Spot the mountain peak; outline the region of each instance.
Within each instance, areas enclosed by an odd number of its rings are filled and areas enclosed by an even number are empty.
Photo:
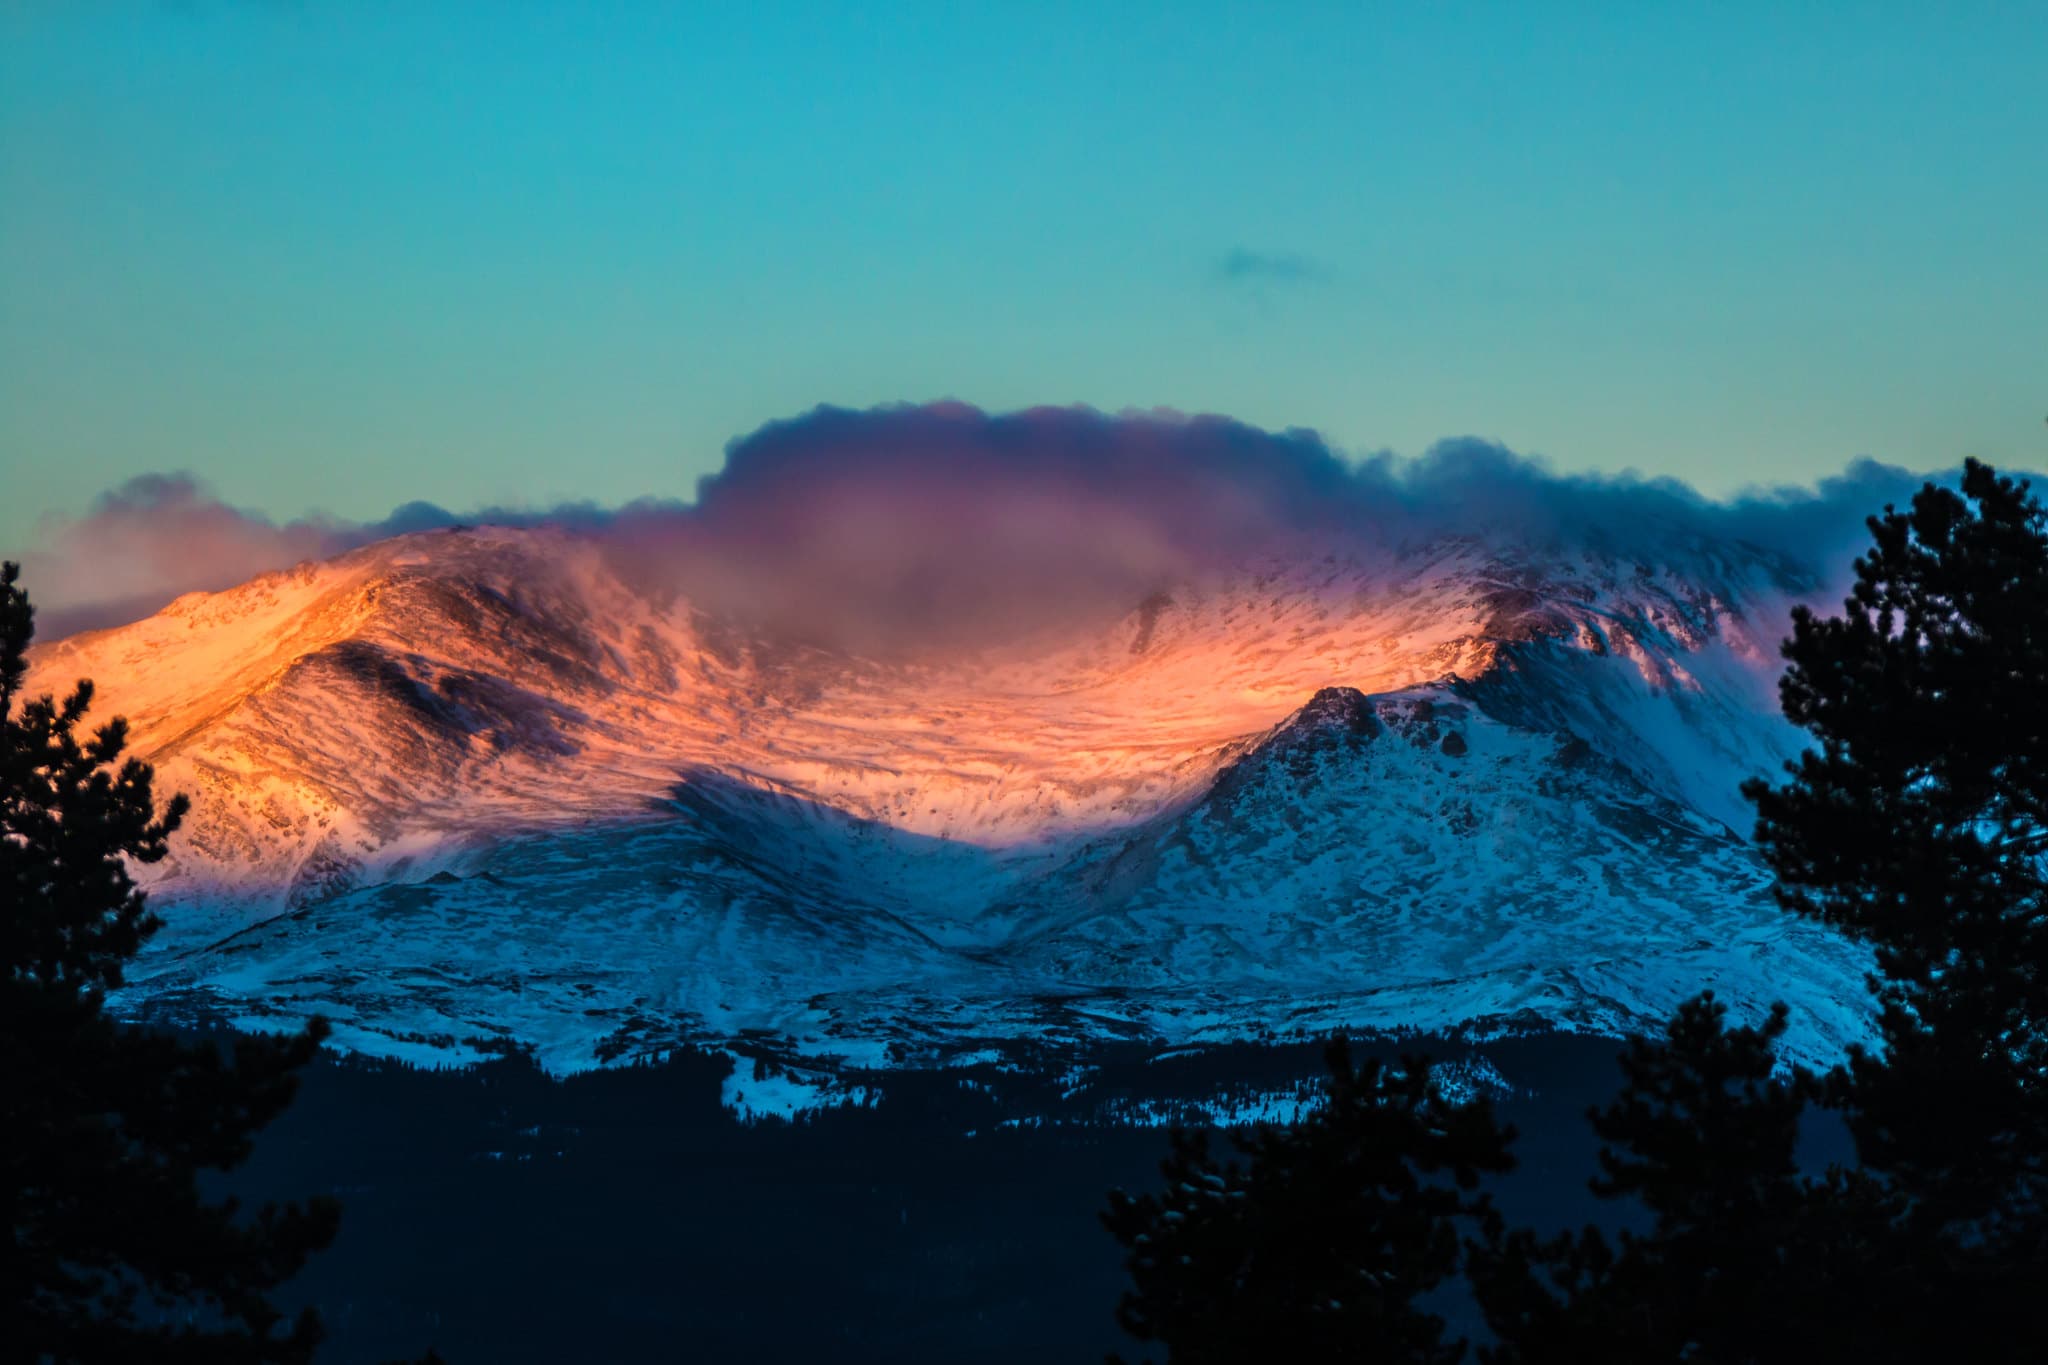
[[[1379,726],[1368,698],[1358,688],[1346,686],[1332,686],[1319,689],[1288,723],[1290,727],[1297,725],[1348,734],[1369,736],[1378,732]]]

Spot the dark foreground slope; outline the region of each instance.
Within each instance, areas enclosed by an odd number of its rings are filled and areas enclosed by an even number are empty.
[[[1085,1086],[1021,1072],[891,1072],[885,1097],[871,1108],[820,1112],[807,1122],[740,1124],[718,1103],[725,1057],[682,1053],[659,1065],[550,1078],[520,1059],[442,1073],[324,1060],[234,1186],[251,1197],[332,1190],[346,1206],[342,1235],[294,1287],[329,1318],[328,1362],[374,1361],[435,1343],[451,1362],[886,1360],[1094,1361],[1121,1345],[1111,1312],[1122,1282],[1118,1250],[1094,1218],[1108,1187],[1148,1184],[1166,1144],[1163,1130],[1083,1122],[1121,1101],[1169,1110],[1240,1086],[1279,1090],[1315,1076],[1315,1048],[1239,1048],[1151,1059],[1143,1051],[1100,1055]],[[1500,1190],[1511,1216],[1549,1228],[1612,1215],[1583,1193],[1594,1146],[1580,1115],[1616,1084],[1613,1041],[1554,1035],[1487,1043],[1483,1052],[1512,1086],[1504,1111],[1522,1130],[1522,1167]],[[1470,1048],[1436,1041],[1438,1055],[1471,1057]]]

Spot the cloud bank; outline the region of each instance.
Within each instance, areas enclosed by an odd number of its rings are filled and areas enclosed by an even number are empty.
[[[312,518],[280,524],[212,498],[188,476],[147,476],[102,496],[82,518],[49,523],[24,576],[44,609],[43,638],[144,615],[184,591],[225,588],[257,574],[401,533],[460,523],[558,524],[599,541],[620,568],[644,586],[685,595],[698,605],[819,643],[871,651],[1010,640],[1082,616],[1124,613],[1151,592],[1264,554],[1391,547],[1461,532],[1516,546],[1573,547],[1654,563],[1739,542],[1834,578],[1862,542],[1862,517],[1916,489],[1921,477],[1865,460],[1815,488],[1767,490],[1722,502],[1671,479],[1561,474],[1488,440],[1445,440],[1420,457],[1345,458],[1310,430],[1265,431],[1224,417],[1056,408],[993,415],[958,403],[855,411],[823,407],[733,441],[722,471],[701,481],[695,502],[645,500],[612,510],[585,504],[542,509],[487,508],[458,517],[432,504],[409,503],[375,524]]]

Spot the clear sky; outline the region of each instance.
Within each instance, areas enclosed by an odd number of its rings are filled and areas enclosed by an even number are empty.
[[[183,0],[179,3],[0,2],[0,546],[24,541],[45,509],[81,510],[97,491],[144,471],[192,470],[238,506],[372,518],[413,497],[450,505],[687,495],[734,435],[812,407],[954,397],[995,410],[1050,402],[1224,412],[1267,427],[1311,426],[1345,449],[1418,451],[1440,435],[1487,435],[1576,471],[1639,468],[1723,492],[1751,482],[1809,481],[1860,454],[1925,468],[1975,453],[2005,464],[2048,465],[2048,4],[1677,4],[722,4]]]

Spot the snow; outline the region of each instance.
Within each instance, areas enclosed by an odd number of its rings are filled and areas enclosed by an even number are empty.
[[[1773,648],[1794,583],[1738,546],[1651,566],[1448,539],[1368,560],[1262,561],[1235,578],[1185,586],[1109,631],[991,654],[890,664],[781,648],[624,585],[592,545],[560,531],[488,529],[405,537],[174,605],[146,622],[37,647],[31,690],[93,676],[106,713],[131,714],[137,750],[196,805],[167,862],[143,871],[166,927],[136,966],[119,1003],[281,1028],[324,1012],[341,1047],[414,1061],[467,1062],[516,1043],[559,1072],[687,1044],[762,1040],[816,1071],[736,1062],[734,1109],[788,1117],[836,1101],[835,1071],[978,1060],[1006,1039],[1065,1047],[1133,1037],[1181,1046],[1348,1031],[1642,1030],[1706,984],[1744,1015],[1789,1000],[1796,1056],[1821,1061],[1869,1035],[1864,953],[1772,906],[1738,783],[1777,768],[1800,738],[1772,710]],[[1378,733],[1338,733],[1301,709],[1325,689]]]
[[[827,1073],[800,1071],[767,1063],[753,1057],[738,1056],[721,1089],[721,1103],[742,1122],[751,1123],[769,1119],[792,1122],[828,1108],[863,1107],[879,1102],[880,1094],[865,1087],[843,1087]]]

